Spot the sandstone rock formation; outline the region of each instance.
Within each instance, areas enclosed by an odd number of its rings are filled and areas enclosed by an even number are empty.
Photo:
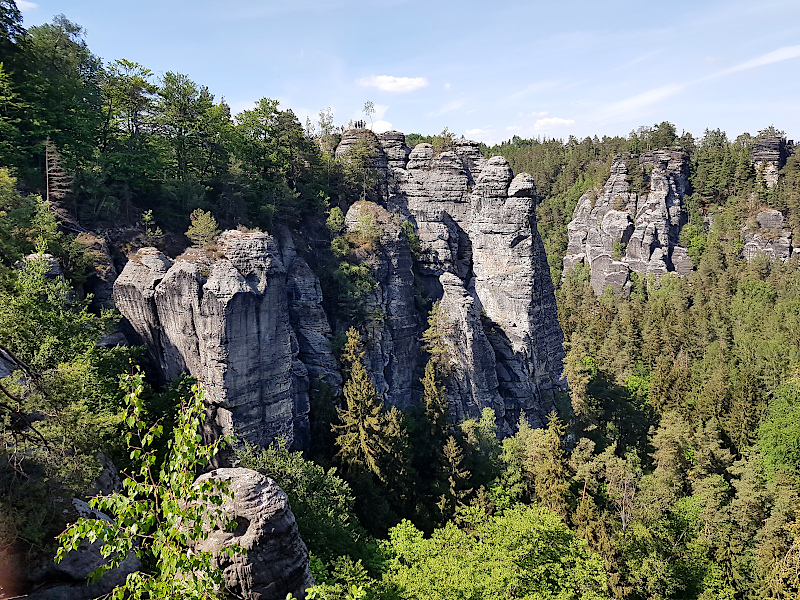
[[[757,214],[755,222],[743,228],[744,247],[742,252],[745,259],[750,260],[760,255],[766,256],[772,259],[780,259],[785,260],[791,257],[793,253],[799,250],[792,248],[792,234],[790,230],[784,228],[784,216],[780,211],[773,209],[766,209]]]
[[[230,434],[235,432],[239,439],[264,447],[280,436],[296,448],[308,444],[309,370],[299,357],[302,351],[315,376],[323,376],[332,370],[333,359],[329,347],[320,339],[330,332],[321,319],[317,281],[308,277],[307,267],[296,256],[287,267],[282,260],[281,249],[273,237],[260,232],[229,231],[220,236],[216,253],[191,248],[173,262],[154,248],[141,249],[127,265],[114,285],[114,298],[118,308],[139,335],[167,381],[187,371],[205,384],[215,432]],[[292,281],[291,291],[287,289],[287,271],[305,274],[306,281]],[[291,294],[298,333],[291,326],[289,300]]]
[[[420,321],[416,310],[414,296],[414,277],[411,252],[401,225],[402,221],[377,204],[359,201],[352,205],[347,213],[345,221],[348,231],[353,232],[364,226],[376,226],[380,232],[374,252],[369,253],[368,262],[377,285],[366,299],[366,321],[364,327],[368,335],[365,359],[366,368],[371,372],[376,389],[391,405],[404,409],[411,406],[416,364],[420,353],[420,347],[418,342]]]
[[[110,253],[107,240],[97,234],[83,233],[77,236],[76,241],[86,249],[93,262],[89,277],[84,287],[85,291],[92,294],[92,305],[96,308],[111,308],[113,304],[113,284],[118,275]]]
[[[458,140],[449,150],[437,153],[430,144],[418,144],[405,160],[388,160],[385,194],[380,200],[381,206],[371,204],[385,230],[380,240],[382,249],[373,266],[378,286],[373,305],[388,316],[378,338],[393,340],[392,356],[397,353],[398,341],[411,362],[399,354],[396,367],[384,351],[382,361],[371,360],[373,379],[390,403],[403,407],[408,404],[412,370],[417,367],[418,345],[411,336],[413,305],[411,261],[396,224],[407,218],[415,224],[422,248],[415,267],[426,294],[432,299],[441,299],[448,320],[454,372],[447,390],[454,417],[479,417],[483,407],[494,408],[502,432],[510,432],[523,414],[534,425],[542,425],[553,406],[553,393],[561,389],[562,333],[556,317],[555,300],[544,249],[535,224],[535,186],[529,175],[521,174],[514,178],[507,161],[500,156],[487,160],[474,142]],[[389,144],[399,144],[394,133],[389,142],[379,137],[384,156],[393,156]],[[355,205],[347,215],[347,223],[354,223],[361,208]]]
[[[39,582],[39,586],[26,597],[32,600],[88,600],[107,596],[116,587],[123,584],[128,574],[141,569],[141,563],[133,552],[116,568],[105,573],[98,581],[88,584],[86,579],[91,572],[106,563],[100,551],[103,543],[99,541],[91,543],[85,540],[77,549],[69,552],[60,563],[56,564],[50,559],[42,566],[27,574],[32,581]],[[110,521],[108,516],[91,508],[84,500],[74,499],[64,511],[66,522],[72,522],[81,517]]]
[[[682,151],[660,150],[635,155],[620,155],[615,158],[610,169],[610,176],[601,190],[589,190],[579,200],[568,228],[569,239],[567,253],[564,259],[564,273],[578,264],[587,264],[591,270],[591,284],[596,293],[601,294],[609,285],[618,290],[626,289],[631,272],[660,276],[670,271],[683,275],[692,271],[687,249],[679,245],[679,232],[685,220],[681,205],[688,185],[688,158]],[[645,189],[632,190],[629,181],[634,176],[639,176],[645,183]]]
[[[233,531],[219,530],[212,531],[207,539],[197,545],[200,550],[212,552],[214,566],[220,568],[224,577],[227,591],[235,597],[250,600],[284,600],[289,593],[300,599],[305,598],[305,589],[315,583],[309,571],[309,553],[300,536],[286,494],[270,479],[253,470],[241,468],[225,469],[216,470],[198,477],[198,481],[214,480],[227,482],[232,496],[222,504],[222,511],[237,524]],[[237,543],[242,550],[231,558],[219,552]]]
[[[772,187],[778,183],[778,172],[786,163],[787,157],[793,153],[793,141],[780,137],[774,136],[764,139],[755,141],[751,149],[751,157],[757,171],[761,172],[765,180],[767,187]]]

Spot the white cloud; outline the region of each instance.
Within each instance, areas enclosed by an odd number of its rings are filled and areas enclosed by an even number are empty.
[[[518,125],[513,125],[515,126],[510,126],[506,127],[506,130],[510,132],[522,131],[523,127]]]
[[[467,138],[486,143],[486,144],[491,145],[498,143],[499,140],[496,129],[488,127],[486,128],[479,128],[469,129],[465,131],[465,135]]]
[[[539,118],[547,116],[549,114],[548,111],[536,111],[529,113],[519,112],[517,116],[520,118]]]
[[[449,83],[445,83],[443,87],[447,90],[451,89],[452,85],[448,82]]]
[[[781,47],[776,50],[739,64],[724,70],[718,74],[722,75],[742,71],[783,61],[800,57],[800,45]]]
[[[24,0],[17,0],[16,3],[18,9],[22,12],[34,10],[38,8],[38,4]]]
[[[372,131],[376,133],[381,133],[394,129],[391,123],[384,120],[380,120],[374,122],[371,127]]]
[[[397,77],[385,75],[376,76],[374,75],[356,80],[357,85],[364,87],[374,87],[384,92],[404,93],[414,91],[426,87],[429,81],[423,77],[414,78],[406,77]]]
[[[438,110],[428,114],[429,116],[436,117],[458,109],[464,106],[465,102],[464,100],[455,100],[447,103]]]
[[[574,119],[565,119],[557,117],[539,118],[535,123],[533,128],[537,131],[546,131],[565,128],[575,124]]]

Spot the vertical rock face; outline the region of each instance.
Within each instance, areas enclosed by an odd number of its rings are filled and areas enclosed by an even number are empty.
[[[679,235],[683,222],[682,203],[688,184],[688,159],[684,153],[678,151],[660,150],[636,155],[618,155],[612,163],[609,178],[601,191],[590,190],[581,197],[568,227],[569,242],[564,264],[565,272],[577,264],[587,264],[591,270],[591,284],[597,294],[601,294],[609,285],[617,290],[626,289],[630,272],[659,276],[667,272],[688,273],[692,269],[687,250],[679,245]],[[629,179],[637,174],[645,183],[645,190],[630,190]],[[628,171],[637,168],[638,174]]]
[[[544,417],[554,405],[530,404],[530,398],[543,398],[557,386],[563,355],[561,330],[558,322],[554,291],[544,248],[535,223],[535,187],[532,177],[524,173],[513,178],[508,162],[503,157],[492,157],[480,173],[472,197],[472,221],[468,232],[473,245],[474,289],[486,315],[493,323],[489,337],[498,359],[498,375],[501,395],[504,399],[506,421],[513,426],[523,414],[533,426],[545,425]]]
[[[112,260],[106,239],[97,235],[88,233],[83,233],[77,236],[76,241],[87,250],[93,261],[88,280],[84,286],[87,293],[92,293],[92,305],[97,308],[110,308],[114,305],[112,300],[113,290],[113,284],[118,275]]]
[[[487,160],[474,142],[459,140],[447,151],[436,153],[430,144],[419,144],[409,153],[407,162],[389,160],[386,193],[381,203],[397,216],[395,223],[407,218],[415,224],[421,244],[416,270],[427,295],[442,302],[454,371],[447,390],[455,418],[478,417],[485,406],[494,409],[503,432],[510,432],[522,414],[534,425],[542,424],[553,406],[553,393],[560,389],[563,354],[561,329],[557,321],[553,289],[542,242],[535,225],[535,187],[529,175],[514,176],[507,161],[500,156]],[[383,352],[383,363],[373,360],[372,371],[379,389],[393,405],[406,406],[418,352],[419,320],[410,318],[414,311],[412,266],[406,243],[387,224],[380,242],[383,249],[372,268],[378,282],[374,303],[388,315],[378,338],[391,340],[398,361],[395,367]],[[359,209],[357,203],[346,216],[349,223],[355,223]],[[393,222],[387,211],[382,209],[382,222]],[[396,349],[411,357],[410,363]]]
[[[345,221],[349,231],[357,230],[366,221],[375,223],[380,231],[376,249],[370,255],[367,261],[377,285],[367,298],[367,318],[365,327],[368,337],[366,348],[365,364],[372,375],[377,391],[392,405],[404,409],[411,406],[415,369],[419,354],[419,322],[414,299],[414,278],[411,253],[399,219],[393,217],[385,208],[370,202],[356,202],[348,211]]]
[[[788,156],[792,154],[794,147],[792,139],[788,141],[784,138],[773,136],[766,139],[755,141],[751,149],[751,155],[755,168],[763,174],[767,187],[772,187],[778,183],[778,172],[786,163]]]
[[[443,329],[446,333],[445,341],[448,345],[453,372],[447,390],[457,420],[472,418],[479,419],[483,408],[488,407],[493,409],[498,417],[505,416],[505,403],[500,395],[495,352],[483,327],[480,302],[475,296],[465,289],[462,280],[450,273],[443,273],[440,278],[443,291],[441,306],[445,321]]]
[[[377,135],[378,140],[383,151],[387,158],[388,166],[394,168],[405,168],[411,151],[405,140],[405,135],[399,131],[391,130]]]
[[[200,476],[198,482],[210,480],[226,482],[233,497],[225,501],[220,509],[237,524],[233,531],[217,530],[211,532],[207,539],[197,545],[200,550],[212,553],[214,566],[222,571],[227,591],[235,597],[253,600],[283,600],[290,594],[297,598],[304,599],[306,588],[314,584],[309,568],[309,553],[300,536],[286,494],[270,479],[250,469],[238,468],[232,469],[222,468]],[[223,551],[237,544],[240,550],[231,559]]]
[[[287,269],[282,262],[280,248],[272,236],[259,232],[247,233],[229,231],[220,236],[216,254],[192,248],[172,263],[154,248],[143,249],[128,263],[113,288],[116,305],[148,347],[149,352],[167,381],[187,372],[204,382],[214,417],[213,427],[220,433],[235,433],[240,439],[263,447],[279,437],[285,437],[290,445],[302,448],[308,441],[308,368],[299,358],[302,351],[317,376],[326,377],[334,359],[319,338],[331,330],[321,323],[316,293],[319,285],[295,258],[288,269],[306,277],[287,286]],[[291,327],[289,300],[291,296],[297,330],[300,336]]]

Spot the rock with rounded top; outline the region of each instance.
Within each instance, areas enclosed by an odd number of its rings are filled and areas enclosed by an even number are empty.
[[[213,481],[226,483],[231,496],[223,502],[221,509],[229,521],[233,521],[234,528],[212,530],[206,539],[196,544],[199,550],[212,553],[212,564],[222,571],[227,592],[235,597],[250,600],[283,600],[290,594],[299,599],[305,598],[305,590],[315,582],[309,571],[309,554],[299,532],[286,495],[274,481],[256,471],[243,468],[221,468],[200,476],[196,482]],[[239,547],[232,557],[223,551],[235,547]]]

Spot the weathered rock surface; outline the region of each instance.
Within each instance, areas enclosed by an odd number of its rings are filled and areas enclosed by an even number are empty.
[[[405,135],[399,131],[391,130],[377,135],[378,140],[383,151],[387,159],[388,167],[405,169],[411,149],[406,142]]]
[[[317,375],[324,377],[332,371],[333,356],[319,337],[330,332],[320,321],[318,284],[295,258],[289,268],[304,275],[305,281],[292,282],[293,291],[287,290],[287,273],[277,241],[266,233],[229,231],[220,236],[216,254],[192,248],[173,263],[154,248],[141,249],[126,266],[113,288],[116,305],[148,347],[149,352],[167,381],[187,371],[204,383],[214,419],[211,425],[216,433],[236,434],[240,440],[264,447],[279,437],[285,437],[290,445],[302,448],[308,441],[308,407],[309,371],[299,357],[302,351]],[[295,299],[295,316],[299,335],[291,328],[289,296]]]
[[[103,597],[111,592],[116,587],[123,584],[128,574],[141,569],[141,563],[134,553],[125,558],[118,567],[107,572],[96,582],[87,585],[86,579],[91,572],[107,562],[100,553],[102,542],[91,543],[84,541],[77,549],[69,552],[59,564],[50,561],[42,568],[30,574],[35,581],[44,582],[26,597],[32,600],[87,600]],[[68,523],[80,517],[110,521],[108,516],[91,508],[84,500],[74,498],[66,511]]]
[[[498,376],[501,396],[504,400],[506,421],[514,427],[522,413],[534,427],[546,424],[546,415],[554,406],[551,399],[545,404],[544,398],[557,387],[563,360],[562,333],[558,323],[554,290],[543,244],[535,224],[535,186],[531,176],[523,172],[514,178],[508,163],[503,157],[492,157],[478,175],[472,197],[472,217],[468,232],[473,245],[473,286],[485,314],[492,322],[489,337],[498,360]],[[531,405],[531,398],[540,399],[539,403]]]
[[[270,479],[250,469],[238,468],[232,469],[222,468],[200,476],[197,482],[210,480],[227,482],[233,497],[225,501],[221,508],[226,515],[237,523],[234,531],[215,530],[197,547],[203,551],[212,552],[214,565],[222,570],[227,589],[234,597],[249,600],[282,600],[290,593],[301,599],[305,597],[305,590],[314,583],[309,570],[309,553],[300,536],[286,494]],[[237,543],[242,551],[230,559],[220,551],[229,547]]]
[[[421,247],[416,269],[427,296],[441,300],[448,322],[453,373],[447,390],[454,418],[478,417],[485,406],[494,409],[502,432],[510,432],[523,413],[533,425],[541,424],[553,406],[553,393],[559,390],[563,355],[561,330],[556,317],[555,300],[543,246],[535,225],[535,185],[527,174],[514,178],[508,163],[501,156],[486,160],[475,143],[460,139],[448,150],[436,154],[430,144],[418,144],[410,153],[404,169],[397,160],[389,164],[386,189],[380,221],[384,225],[380,252],[372,266],[378,282],[374,305],[387,314],[375,337],[382,350],[379,360],[368,349],[369,365],[379,390],[391,404],[406,407],[417,359],[421,317],[414,318],[413,279],[410,256],[396,224],[407,218],[415,224]],[[359,209],[355,204],[346,220],[355,223]]]
[[[93,261],[89,277],[84,287],[85,291],[92,294],[92,305],[97,308],[111,308],[113,304],[113,284],[118,275],[110,253],[107,240],[99,235],[88,233],[83,233],[77,236],[76,241],[87,250]]]
[[[744,227],[742,231],[744,240],[743,255],[748,261],[760,255],[766,256],[772,259],[779,259],[786,260],[792,256],[792,232],[784,227],[784,216],[780,211],[773,209],[768,209],[757,213],[755,226]]]
[[[365,221],[374,223],[380,231],[375,250],[369,253],[367,261],[377,285],[366,299],[366,321],[364,329],[367,333],[365,363],[372,376],[377,391],[392,405],[404,409],[411,406],[416,364],[420,354],[419,339],[420,321],[416,310],[414,296],[414,280],[411,252],[401,225],[402,220],[395,218],[382,206],[369,202],[358,202],[352,205],[347,213],[345,221],[348,231],[352,232],[362,227]]]
[[[788,141],[784,138],[774,136],[764,139],[755,141],[751,149],[751,157],[756,169],[762,173],[766,183],[767,187],[772,187],[778,183],[778,172],[786,163],[787,157],[793,153],[793,140]]]
[[[668,272],[688,273],[692,270],[687,250],[679,245],[679,233],[685,219],[682,210],[682,203],[688,184],[688,159],[682,151],[660,150],[634,155],[620,155],[615,158],[610,169],[610,175],[602,190],[591,189],[580,198],[568,227],[569,243],[563,264],[565,273],[577,264],[587,264],[591,270],[591,285],[599,295],[610,285],[617,290],[626,289],[631,272],[660,276]],[[644,179],[650,178],[647,190],[641,193],[631,190],[628,180],[630,168],[636,168],[637,163]]]
[[[443,329],[446,333],[445,341],[449,350],[449,356],[453,371],[447,390],[457,420],[472,418],[479,419],[483,408],[492,408],[501,421],[505,413],[505,404],[499,392],[495,353],[483,327],[480,302],[464,288],[462,280],[450,273],[445,272],[440,277],[443,293],[441,300],[441,307],[445,321]]]

